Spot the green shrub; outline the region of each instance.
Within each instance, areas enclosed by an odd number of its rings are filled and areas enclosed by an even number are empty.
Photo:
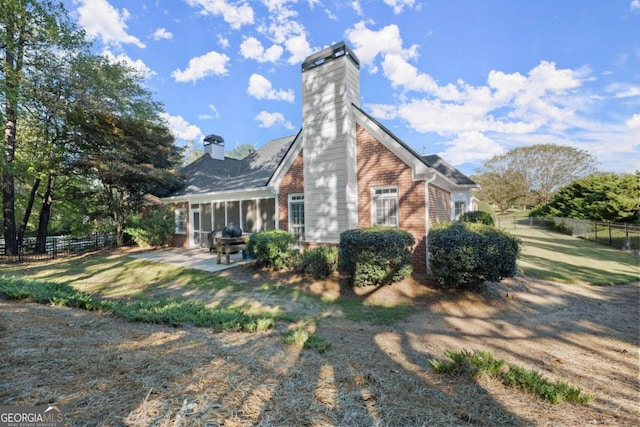
[[[446,362],[431,358],[430,363],[434,371],[438,373],[445,373],[460,376],[468,376],[477,379],[487,374],[493,377],[499,376],[503,367],[505,362],[502,360],[496,360],[490,352],[486,351],[474,350],[473,352],[466,350],[459,352],[454,352],[450,350],[445,350],[445,354],[452,362]]]
[[[545,218],[544,221],[545,227],[549,228],[548,229],[562,234],[571,235],[574,233],[570,225],[567,224],[563,221],[556,222],[553,218]]]
[[[160,247],[170,244],[172,238],[174,233],[175,225],[174,213],[171,207],[164,205],[156,206],[149,209],[141,215],[132,216],[128,220],[128,225],[124,231],[133,237],[135,242],[144,247]]]
[[[17,300],[29,300],[37,303],[84,309],[91,311],[111,312],[115,315],[130,321],[176,325],[188,323],[196,326],[211,327],[221,331],[242,331],[249,332],[264,331],[275,327],[275,321],[270,317],[249,315],[237,309],[221,308],[209,308],[203,302],[170,300],[142,301],[138,300],[130,301],[103,299],[73,288],[68,284],[0,276],[0,295]]]
[[[415,240],[409,232],[393,228],[386,228],[377,227],[349,230],[341,233],[339,249],[339,270],[350,277],[351,286],[357,287],[392,283],[401,280],[411,274],[412,270],[411,259],[411,253]]]
[[[314,350],[320,353],[324,353],[331,348],[331,344],[326,341],[317,335],[311,334],[301,327],[297,329],[289,332],[284,335],[284,343],[288,345],[296,345],[306,349]]]
[[[429,233],[428,244],[430,257],[429,264],[432,272],[442,287],[471,287],[479,285],[485,281],[498,281],[506,277],[511,277],[515,275],[517,258],[519,253],[519,243],[518,239],[506,232],[487,225],[456,222],[432,227]]]
[[[511,364],[505,372],[503,368],[506,363],[502,360],[497,360],[490,352],[477,350],[471,351],[463,350],[459,352],[454,352],[450,350],[445,350],[445,354],[452,362],[443,361],[436,359],[429,360],[433,370],[438,373],[445,373],[460,376],[466,376],[477,379],[485,375],[500,379],[507,386],[533,393],[542,399],[558,405],[562,400],[586,405],[593,400],[593,396],[581,394],[580,388],[572,386],[565,382],[559,381],[551,382],[542,376],[538,371],[530,370]]]
[[[490,213],[482,211],[474,211],[470,212],[467,212],[459,216],[459,221],[469,223],[478,223],[493,226],[495,225],[494,218]]]
[[[305,250],[302,255],[302,259],[298,269],[303,272],[311,275],[316,279],[323,279],[329,276],[334,272],[337,271],[338,261],[338,255],[339,251],[337,246],[321,246],[314,248]]]
[[[279,269],[289,266],[291,261],[292,245],[295,241],[294,236],[290,233],[283,230],[269,230],[255,233],[250,236],[247,243],[247,253],[251,256],[255,257],[257,266]]]

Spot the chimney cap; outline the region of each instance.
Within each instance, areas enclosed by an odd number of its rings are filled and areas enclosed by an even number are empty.
[[[208,145],[214,143],[212,144],[223,145],[224,143],[224,139],[220,136],[214,134],[210,134],[205,137],[203,141],[204,141],[204,145]]]
[[[343,56],[347,56],[355,65],[359,70],[359,60],[350,48],[346,45],[344,41],[342,41],[333,45],[307,57],[302,64],[302,72],[310,70],[325,63],[340,57]]]

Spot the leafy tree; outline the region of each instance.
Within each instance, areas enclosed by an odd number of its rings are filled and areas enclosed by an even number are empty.
[[[165,189],[177,187],[181,182],[177,170],[182,158],[181,152],[174,144],[174,139],[165,125],[150,118],[118,117],[108,113],[103,113],[90,116],[80,115],[79,129],[81,138],[78,142],[81,155],[73,165],[95,180],[94,192],[100,204],[106,206],[116,226],[117,241],[120,246],[123,242],[123,231],[127,218],[136,213],[142,204],[142,197],[147,193],[158,194]]]
[[[489,194],[516,191],[511,196],[511,200],[517,200],[518,194],[522,189],[521,185],[510,186],[505,184],[514,180],[523,180],[530,196],[535,196],[535,200],[525,200],[525,204],[546,204],[551,198],[555,191],[577,179],[595,172],[597,163],[596,159],[586,151],[571,147],[552,144],[541,144],[516,148],[503,155],[495,156],[484,163],[480,174],[496,174],[493,178],[487,180],[487,186],[482,189]],[[482,178],[479,182],[482,186]]]
[[[624,174],[604,173],[591,175],[577,180],[564,187],[545,205],[532,211],[533,216],[553,216],[604,221],[636,222],[640,221],[640,171],[634,174]]]
[[[46,69],[50,58],[74,57],[78,50],[86,46],[84,33],[80,32],[72,22],[62,4],[47,0],[0,0],[0,103],[4,108],[0,116],[5,133],[2,142],[2,164],[3,233],[5,240],[5,250],[7,254],[16,254],[18,247],[15,210],[15,182],[16,168],[15,159],[17,143],[16,137],[21,110],[24,106],[25,94],[31,86],[37,71]],[[41,93],[36,90],[31,93]]]
[[[481,190],[477,193],[477,197],[488,202],[495,204],[501,212],[506,213],[509,209],[525,199],[528,191],[528,186],[525,177],[522,173],[511,170],[506,170],[502,172],[485,172],[478,175],[474,175],[472,179],[481,186]]]
[[[225,153],[226,156],[230,158],[241,160],[245,158],[256,151],[253,145],[249,144],[241,144],[236,147],[230,152]]]

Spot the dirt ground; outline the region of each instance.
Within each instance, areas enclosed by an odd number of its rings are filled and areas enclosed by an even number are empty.
[[[179,328],[127,322],[107,315],[0,299],[0,405],[34,405],[55,404],[64,409],[68,425],[189,426],[295,426],[450,425],[582,426],[586,425],[635,426],[640,422],[640,283],[611,287],[589,287],[545,282],[523,277],[486,285],[483,294],[439,292],[417,277],[389,286],[352,290],[337,279],[317,281],[291,273],[275,273],[240,266],[224,273],[248,289],[266,283],[278,283],[309,292],[376,303],[405,303],[417,306],[413,315],[391,326],[349,321],[338,311],[323,314],[314,327],[314,333],[333,345],[325,354],[283,344],[282,333],[293,326],[282,320],[275,330],[262,333],[216,333],[208,329],[185,326]],[[429,359],[444,358],[444,350],[479,349],[491,351],[496,357],[543,373],[548,379],[565,381],[596,397],[586,406],[568,403],[553,405],[526,393],[507,388],[497,380],[454,378],[431,372]],[[273,295],[254,293],[271,299],[264,304],[273,304]]]

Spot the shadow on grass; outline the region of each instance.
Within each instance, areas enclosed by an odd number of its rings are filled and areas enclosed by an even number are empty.
[[[606,247],[599,244],[574,237],[533,228],[521,228],[509,231],[518,236],[523,241],[523,246],[519,261],[519,265],[525,273],[542,279],[560,281],[567,283],[580,283],[596,285],[619,285],[634,282],[640,280],[640,260],[633,254]]]

